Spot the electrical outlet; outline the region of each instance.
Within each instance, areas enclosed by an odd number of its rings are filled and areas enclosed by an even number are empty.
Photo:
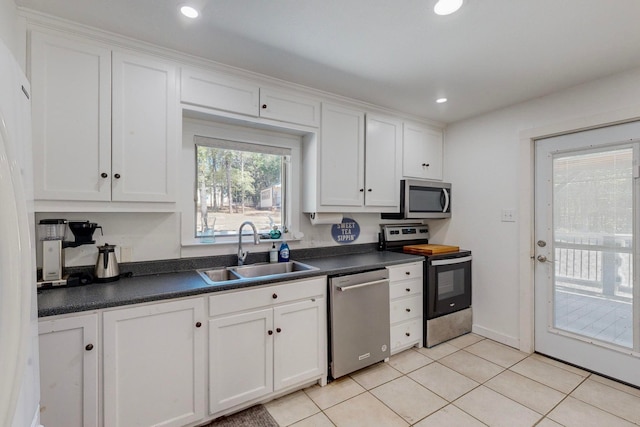
[[[504,222],[515,222],[516,220],[516,214],[514,210],[510,209],[503,209],[501,215],[501,221]]]
[[[132,247],[127,246],[123,246],[121,247],[120,248],[120,258],[119,262],[125,263],[130,262],[132,262]]]

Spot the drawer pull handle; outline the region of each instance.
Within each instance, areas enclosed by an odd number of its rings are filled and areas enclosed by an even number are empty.
[[[282,329],[281,331],[281,328],[276,328],[276,332],[279,333],[281,333]]]
[[[410,337],[410,333],[408,332],[407,332],[404,334],[408,337]]]
[[[411,292],[411,289],[410,288],[406,288],[406,292]]]
[[[198,322],[194,325],[198,328],[200,328],[202,325],[202,323],[200,322]]]
[[[275,292],[272,296],[273,299],[277,299],[278,297],[278,296]]]
[[[94,348],[93,344],[90,344],[86,345],[85,349],[87,350],[85,351],[90,351]]]
[[[410,308],[406,308],[406,312],[410,312],[412,310]]]
[[[272,330],[268,330],[267,334],[268,332],[268,335],[273,335],[273,331]]]

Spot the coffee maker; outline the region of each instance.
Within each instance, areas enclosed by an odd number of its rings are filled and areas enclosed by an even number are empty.
[[[44,219],[39,222],[39,234],[42,247],[42,271],[41,278],[37,284],[37,288],[67,285],[68,281],[64,274],[64,249],[70,247],[76,247],[87,244],[94,244],[96,240],[92,240],[92,236],[96,229],[103,228],[95,223],[87,221],[68,221],[65,219]],[[71,230],[74,236],[74,241],[64,241],[65,234],[67,227]]]
[[[39,229],[40,239],[42,246],[42,282],[50,282],[54,286],[67,283],[62,279],[63,273],[64,259],[62,246],[67,224],[67,220],[63,219],[44,219],[39,222]]]

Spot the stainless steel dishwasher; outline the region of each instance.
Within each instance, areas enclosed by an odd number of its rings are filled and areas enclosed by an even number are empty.
[[[330,376],[334,379],[388,358],[390,354],[390,315],[388,270],[382,269],[367,272],[333,277],[329,277],[329,292],[330,296],[329,309],[330,334],[329,339],[329,358]]]

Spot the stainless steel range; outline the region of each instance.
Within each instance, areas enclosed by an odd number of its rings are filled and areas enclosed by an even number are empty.
[[[423,308],[424,316],[424,335],[423,340],[427,348],[472,331],[472,313],[471,300],[472,296],[471,281],[471,269],[472,259],[471,252],[467,250],[458,250],[454,252],[435,254],[423,253],[426,258],[424,270]],[[387,224],[381,226],[381,231],[379,237],[379,249],[400,252],[405,252],[405,246],[424,245],[429,244],[429,233],[427,225],[419,224]]]

